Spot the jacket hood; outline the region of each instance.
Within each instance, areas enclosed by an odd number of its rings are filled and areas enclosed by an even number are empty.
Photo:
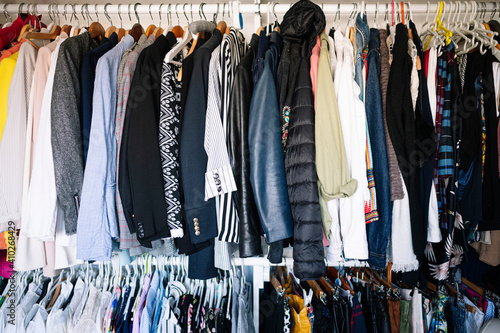
[[[326,23],[326,19],[324,14],[320,7],[309,0],[300,0],[291,7],[284,16],[281,26],[281,34],[285,40],[289,40],[300,43],[305,42],[305,50],[303,47],[303,52],[306,52],[305,56],[310,56],[313,47],[316,41],[316,37],[325,29]]]

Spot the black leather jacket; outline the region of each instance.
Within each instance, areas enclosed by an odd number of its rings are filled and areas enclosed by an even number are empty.
[[[260,238],[260,222],[252,188],[250,182],[250,161],[248,143],[248,138],[249,112],[253,89],[252,68],[259,39],[260,38],[254,33],[250,42],[250,48],[246,54],[242,59],[236,69],[233,87],[230,100],[229,113],[229,136],[230,140],[229,155],[237,187],[237,191],[233,197],[235,200],[240,223],[239,232],[239,251],[240,257],[247,257],[256,256],[262,254]]]

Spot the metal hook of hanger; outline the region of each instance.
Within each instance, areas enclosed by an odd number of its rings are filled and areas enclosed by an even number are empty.
[[[497,3],[495,2],[493,2],[494,7],[490,17],[490,20],[494,20],[493,19],[496,13],[497,7]]]
[[[275,8],[277,4],[278,3],[274,3],[272,8],[273,14],[275,18],[276,23],[278,20],[277,14],[276,13]]]
[[[88,8],[89,4],[88,3],[84,6],[87,6],[85,7],[86,15],[87,15],[89,19],[88,26],[90,26],[90,24],[93,20],[89,12]]]
[[[59,25],[61,25],[60,13],[58,4],[55,3],[54,6],[54,11],[57,17],[58,26]]]
[[[188,24],[189,24],[189,19],[187,15],[185,10],[185,6],[187,6],[187,3],[184,3],[182,9],[183,7],[183,13],[185,17]]]
[[[148,9],[151,19],[151,21],[154,21],[154,19],[152,15],[151,8],[152,4],[150,2]]]
[[[94,8],[96,14],[96,18],[97,22],[99,22],[99,18],[98,5],[96,4],[95,3]]]
[[[333,27],[336,27],[337,19],[340,19],[340,2],[337,6],[337,9],[335,13],[334,18]]]
[[[65,19],[65,23],[66,23],[68,22],[66,14],[67,14],[67,9],[66,9],[68,4],[66,3],[63,8],[64,12],[63,10],[63,15]]]
[[[136,23],[140,24],[140,20],[137,10],[137,6],[142,4],[140,3],[135,3],[134,5],[134,9],[135,15],[137,19],[138,22]]]
[[[375,8],[374,21],[374,26],[376,25],[378,12],[379,4],[379,3],[378,1]]]
[[[162,24],[162,9],[163,3],[161,3],[159,7],[159,12],[160,22],[159,26],[160,25],[161,28]]]
[[[121,2],[118,6],[118,14],[120,21],[120,28],[123,28],[122,24],[121,9],[121,4],[122,6]]]
[[[78,26],[80,25],[80,22],[76,12],[75,4],[71,4],[72,8],[72,18],[73,16],[76,22],[77,22]]]
[[[38,26],[41,30],[41,22],[38,17],[37,8],[37,4],[35,4],[37,3],[33,4],[32,9],[33,13],[32,13],[34,16],[37,23],[38,21]]]
[[[222,20],[226,19],[225,18],[225,11],[226,3],[223,3],[222,12]]]
[[[194,20],[193,13],[193,3],[191,3],[190,6],[190,10],[191,22],[195,21]]]
[[[217,24],[217,20],[219,8],[219,3],[217,3],[217,7],[216,11],[213,15],[213,21],[216,25]]]
[[[25,3],[24,2],[20,4],[19,3],[18,12],[20,15],[22,12],[23,6],[24,8]]]
[[[84,13],[84,9],[85,5],[81,5],[81,15],[83,19],[84,23],[85,26],[86,23],[86,19]]]
[[[203,18],[206,22],[206,17],[204,11],[204,6],[207,4],[202,2],[200,5],[200,9],[203,16]]]
[[[399,3],[395,3],[396,7],[396,22],[402,22],[401,19],[401,10],[400,5]]]
[[[169,3],[167,9],[167,26],[170,26],[171,24],[171,3]]]
[[[104,14],[106,18],[107,18],[110,23],[110,26],[114,26],[113,25],[111,18],[108,13],[107,10],[107,6],[111,5],[111,3],[106,3],[104,6]],[[120,7],[121,6],[117,7],[120,8]]]
[[[50,19],[53,23],[54,19],[52,15],[52,8],[53,4],[49,4],[48,7],[48,12],[47,10]]]
[[[3,14],[4,14],[6,20],[8,19],[11,23],[12,21],[12,20],[11,16],[7,10],[7,8],[6,10],[7,4],[4,4],[3,10]]]
[[[175,7],[175,12],[177,17],[178,23],[177,21],[177,25],[180,25],[180,21],[179,14],[177,8],[179,4],[176,4]]]

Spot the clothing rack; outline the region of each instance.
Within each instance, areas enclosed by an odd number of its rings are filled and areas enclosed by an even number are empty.
[[[119,14],[125,19],[133,14],[137,16],[142,15],[143,19],[154,18],[165,14],[170,15],[171,20],[179,19],[196,20],[196,16],[205,16],[209,21],[214,14],[219,17],[227,15],[229,23],[233,26],[241,28],[239,15],[254,15],[254,26],[262,26],[262,16],[267,14],[267,22],[273,21],[273,15],[282,15],[287,12],[292,4],[262,3],[258,0],[253,4],[244,4],[237,0],[231,0],[224,3],[214,3],[210,4],[200,3],[141,4],[112,4],[108,5],[102,4],[91,5],[87,4],[35,4],[31,3],[25,4],[3,4],[3,11],[5,18],[12,14],[16,15],[21,11],[29,9],[37,14],[53,14],[61,16],[74,14],[82,17],[92,15]],[[341,15],[352,14],[354,10],[364,8],[367,14],[374,14],[383,18],[387,16],[389,21],[394,11],[394,16],[401,11],[399,2],[374,4],[367,4],[363,2],[359,8],[357,3],[343,4],[323,3],[317,2],[322,8],[326,15]],[[407,2],[404,6],[404,13],[412,17],[412,14],[425,15],[431,19],[437,12],[439,4],[411,4]],[[500,5],[494,2],[476,3],[476,15],[495,15],[500,12]],[[474,10],[467,2],[459,2],[461,15]],[[455,15],[458,10],[454,2],[450,15]],[[176,14],[176,19],[171,15]]]

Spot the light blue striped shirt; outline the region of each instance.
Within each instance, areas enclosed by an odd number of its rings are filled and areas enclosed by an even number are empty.
[[[100,58],[97,64],[93,101],[93,110],[87,160],[85,169],[77,228],[77,258],[84,260],[111,260],[112,250],[112,238],[118,238],[118,232],[115,207],[116,168],[116,149],[115,128],[117,84],[118,71],[123,53],[133,45],[134,41],[133,36],[127,35],[115,47]]]

